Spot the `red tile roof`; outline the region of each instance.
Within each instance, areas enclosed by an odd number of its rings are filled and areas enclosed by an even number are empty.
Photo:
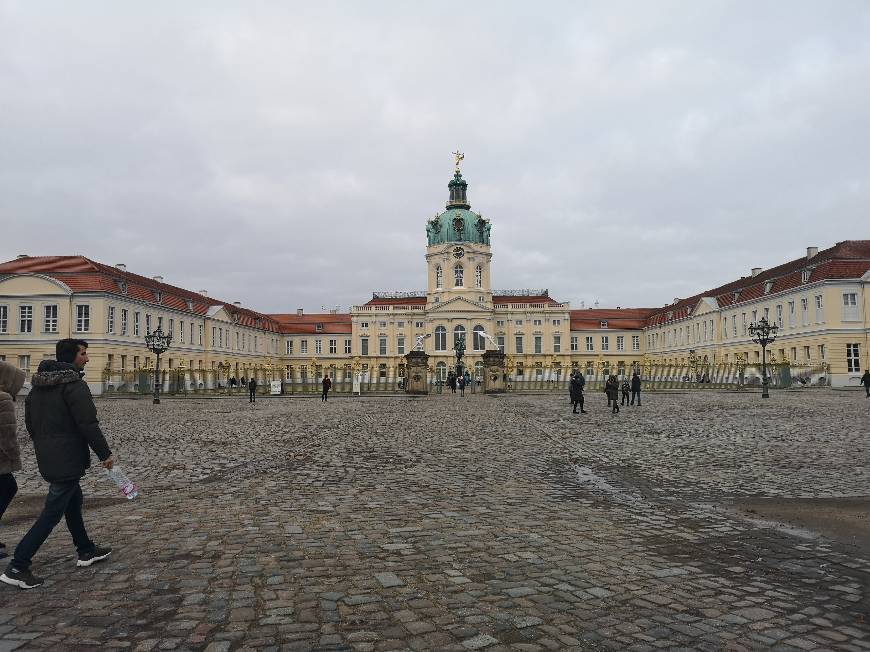
[[[571,331],[601,329],[601,321],[608,321],[607,330],[639,330],[643,328],[647,318],[656,310],[651,308],[629,308],[619,309],[583,309],[570,311]]]
[[[273,314],[269,316],[278,323],[281,333],[288,334],[348,334],[352,333],[351,324],[351,315],[346,313],[310,314],[299,315],[294,313],[288,314]],[[317,330],[317,324],[321,324],[321,330]]]
[[[551,305],[558,305],[560,302],[547,295],[525,296],[503,295],[493,295],[493,304],[505,304],[528,303],[543,303]]]
[[[377,297],[370,300],[363,305],[369,306],[382,305],[426,305],[427,299],[425,296],[415,297],[397,298],[383,298]]]
[[[159,306],[197,314],[201,316],[206,314],[212,306],[222,306],[241,325],[278,333],[278,324],[267,315],[194,292],[89,259],[83,256],[38,256],[20,258],[0,264],[0,274],[42,274],[65,284],[74,292],[106,292],[128,297]],[[126,283],[126,294],[121,286]]]
[[[870,240],[853,240],[840,242],[810,258],[802,257],[764,271],[753,277],[744,277],[721,286],[657,309],[648,319],[646,325],[653,326],[688,317],[690,312],[703,297],[715,298],[720,308],[760,298],[768,294],[776,294],[805,284],[801,279],[804,270],[811,270],[806,284],[824,280],[859,278],[870,269]],[[765,285],[769,281],[772,285],[766,294]]]

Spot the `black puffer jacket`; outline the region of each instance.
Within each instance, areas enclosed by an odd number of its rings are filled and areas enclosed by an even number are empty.
[[[40,362],[37,373],[31,379],[32,389],[25,402],[25,422],[28,431],[33,440],[39,470],[45,481],[60,482],[80,479],[90,465],[90,446],[100,459],[104,460],[111,456],[111,451],[100,429],[91,392],[79,373],[72,364],[48,360]]]

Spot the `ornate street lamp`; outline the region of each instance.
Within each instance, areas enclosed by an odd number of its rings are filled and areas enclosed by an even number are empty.
[[[766,367],[766,347],[775,341],[779,327],[775,324],[770,324],[766,318],[762,318],[759,322],[750,324],[749,333],[753,341],[762,347],[762,372],[763,376],[762,383],[762,398],[769,398],[768,385],[768,379]]]
[[[159,362],[161,354],[165,352],[170,346],[172,339],[172,334],[163,334],[162,329],[159,325],[154,332],[145,336],[145,340],[148,350],[156,354],[156,360],[154,390],[153,404],[159,404],[160,368]]]

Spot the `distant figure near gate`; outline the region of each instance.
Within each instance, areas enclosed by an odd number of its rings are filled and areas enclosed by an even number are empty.
[[[249,394],[249,403],[252,403],[256,401],[256,393],[257,383],[255,378],[252,376],[248,384]]]
[[[323,376],[322,383],[322,396],[321,398],[322,402],[326,402],[328,398],[328,393],[331,387],[331,381],[327,374]]]

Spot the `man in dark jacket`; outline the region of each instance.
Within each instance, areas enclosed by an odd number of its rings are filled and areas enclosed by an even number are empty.
[[[569,388],[571,403],[573,404],[573,413],[577,413],[577,408],[579,404],[581,414],[586,412],[584,409],[584,393],[585,379],[580,372],[577,372],[572,375]]]
[[[641,389],[641,380],[638,373],[634,371],[631,381],[631,397],[630,404],[634,405],[635,401],[635,397],[637,400],[637,405],[641,407],[641,399],[640,395]]]
[[[25,402],[25,421],[27,430],[32,439],[40,473],[50,485],[45,505],[39,517],[17,546],[12,560],[0,578],[2,582],[25,589],[35,588],[44,582],[30,572],[32,558],[61,519],[65,518],[78,553],[77,566],[87,566],[107,558],[111,553],[111,548],[97,546],[88,537],[82,517],[83,496],[79,483],[90,463],[90,450],[94,451],[108,470],[113,466],[112,454],[100,429],[92,396],[87,385],[82,379],[84,367],[88,361],[86,341],[65,338],[56,344],[56,361],[43,360],[31,380],[32,389]]]
[[[870,399],[870,370],[866,370],[861,378],[861,383],[865,386],[866,396]]]
[[[257,384],[256,379],[252,376],[248,384],[249,396],[249,402],[252,403],[256,401],[256,392]]]
[[[331,381],[328,375],[324,374],[322,381],[322,399],[321,397],[322,402],[328,401],[328,393],[331,387]]]

